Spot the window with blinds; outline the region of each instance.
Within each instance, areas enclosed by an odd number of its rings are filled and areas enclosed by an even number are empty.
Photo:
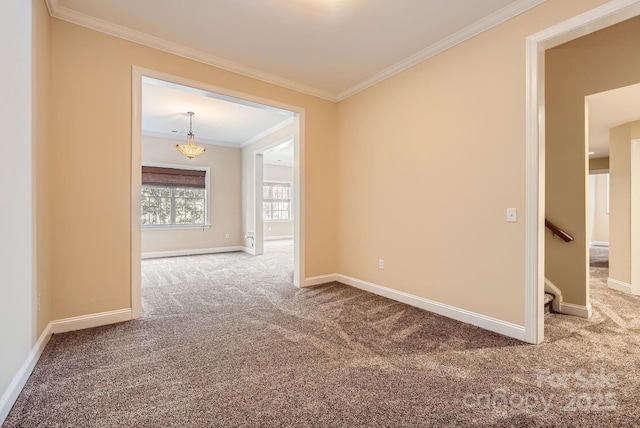
[[[206,171],[202,170],[183,169],[142,166],[141,206],[141,225],[152,227],[171,226],[206,225],[207,204]]]
[[[273,182],[263,182],[263,221],[286,221],[291,220],[291,183]]]

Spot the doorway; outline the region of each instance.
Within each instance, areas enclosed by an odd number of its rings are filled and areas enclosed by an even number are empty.
[[[619,23],[630,18],[640,15],[640,4],[636,1],[619,1],[606,4],[528,37],[526,41],[527,61],[527,112],[526,119],[527,165],[526,169],[527,185],[526,197],[527,203],[526,228],[525,293],[525,340],[530,343],[541,343],[544,338],[544,327],[543,300],[545,276],[545,185],[546,181],[545,152],[545,130],[548,111],[545,104],[545,55],[547,50],[599,30]]]
[[[140,218],[141,212],[142,160],[143,132],[142,97],[144,82],[150,79],[162,82],[159,86],[175,89],[179,87],[192,95],[195,94],[221,101],[234,103],[238,108],[247,107],[274,115],[282,115],[283,119],[250,138],[236,142],[234,150],[240,151],[243,147],[264,139],[286,127],[290,135],[291,145],[293,149],[293,213],[292,220],[294,232],[293,247],[293,285],[298,286],[304,283],[304,211],[302,201],[304,194],[304,135],[301,131],[304,127],[304,109],[270,100],[156,71],[134,66],[132,70],[132,110],[131,203],[131,305],[133,318],[140,317],[142,308],[141,291],[142,228]],[[241,177],[242,184],[238,197],[238,228],[232,231],[219,227],[216,232],[222,240],[235,240],[232,245],[222,245],[223,250],[241,251],[246,249],[246,238],[251,230],[247,225],[246,201],[253,198],[245,194],[244,177]],[[215,201],[224,187],[224,180],[214,180],[219,186],[217,195],[208,193],[211,201]],[[216,164],[215,159],[209,170],[220,170],[225,168],[225,160],[220,158]],[[206,217],[213,219],[221,207],[212,202],[210,212]],[[197,226],[203,232],[207,229],[216,229],[215,222]],[[165,149],[175,151],[172,144],[165,144]],[[192,108],[183,107],[183,115]],[[219,248],[203,248],[210,252]],[[239,169],[245,171],[240,161]],[[193,129],[197,141],[197,129]],[[182,160],[189,164],[186,158]],[[212,143],[217,146],[221,144]]]

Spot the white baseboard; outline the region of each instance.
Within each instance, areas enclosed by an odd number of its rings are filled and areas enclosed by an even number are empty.
[[[607,286],[612,289],[626,293],[630,294],[631,292],[631,285],[625,282],[617,280],[612,278],[608,278],[607,282]]]
[[[132,312],[130,308],[111,311],[86,315],[75,317],[57,320],[51,322],[51,333],[55,334],[95,327],[122,322],[127,321],[132,319]]]
[[[31,374],[52,334],[52,323],[49,323],[41,335],[31,351],[5,391],[0,398],[0,425],[2,425]]]
[[[265,241],[278,240],[285,240],[292,239],[295,237],[292,235],[287,235],[285,236],[265,236],[264,239]]]
[[[594,241],[590,243],[591,248],[592,247],[609,247],[609,242],[605,241]]]
[[[588,319],[592,316],[592,308],[591,304],[585,305],[587,306],[568,303],[564,303],[561,290],[547,278],[545,276],[545,291],[553,294],[556,296],[552,302],[552,310],[555,312],[568,315],[576,316]]]
[[[61,333],[127,321],[132,319],[132,312],[130,308],[125,309],[86,315],[52,321],[47,326],[32,349],[27,358],[0,399],[0,425],[4,422],[16,400],[23,388],[32,372],[52,334]]]
[[[329,275],[324,275],[305,278],[304,283],[301,287],[309,287],[317,285],[324,284],[337,281],[338,274],[327,274]]]
[[[256,254],[255,247],[242,247],[242,251],[251,255],[255,255]]]
[[[592,312],[592,308],[591,304],[585,305],[587,306],[568,303],[563,302],[560,306],[560,313],[570,315],[576,316],[587,319],[591,318]]]
[[[152,252],[145,252],[141,254],[141,258],[144,259],[161,258],[168,257],[185,256],[196,255],[211,254],[227,252],[231,252],[244,251],[244,247],[238,246],[232,246],[228,247],[207,248],[199,249],[175,250],[170,251]]]
[[[342,283],[413,306],[451,318],[459,321],[477,326],[487,330],[520,340],[525,341],[525,327],[483,315],[430,300],[403,292],[343,275],[337,273],[335,280]]]

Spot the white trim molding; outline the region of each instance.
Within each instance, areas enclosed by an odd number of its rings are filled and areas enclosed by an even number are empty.
[[[256,255],[256,252],[254,246],[253,248],[247,247],[241,247],[244,252],[251,255]]]
[[[591,304],[586,305],[580,305],[562,302],[560,310],[560,313],[579,317],[589,319],[592,315],[592,308]]]
[[[563,299],[561,290],[546,277],[544,280],[544,291],[555,295],[553,302],[552,303],[552,310],[557,313],[585,318],[590,318],[592,314],[592,310],[591,303],[585,306],[568,303],[565,303]]]
[[[266,241],[285,240],[290,240],[294,238],[294,236],[292,235],[284,235],[280,236],[270,236],[264,237],[265,242]]]
[[[97,18],[84,14],[60,5],[58,0],[45,0],[52,17],[142,45],[232,72],[296,91],[331,101],[337,101],[334,94],[247,66],[169,41]]]
[[[231,246],[229,247],[206,248],[200,249],[193,249],[177,250],[154,252],[145,252],[141,254],[141,259],[149,259],[158,258],[173,257],[197,255],[214,254],[219,253],[234,252],[245,251],[245,247],[239,246]]]
[[[339,102],[438,54],[459,44],[512,18],[544,2],[546,0],[516,0],[507,6],[486,17],[439,41],[417,53],[336,94],[294,81],[172,42],[141,32],[81,13],[69,8],[60,5],[59,0],[45,0],[49,12],[52,17],[142,45],[209,65],[286,88],[334,102]]]
[[[630,206],[630,242],[631,240],[630,251],[631,273],[629,292],[635,295],[640,295],[640,139],[632,139],[630,142]]]
[[[374,85],[406,70],[428,59],[484,32],[544,2],[546,0],[517,0],[507,6],[447,37],[401,61],[383,70],[347,89],[336,95],[337,101],[342,101]]]
[[[339,274],[321,277],[307,278],[310,280],[323,278],[328,279],[335,277],[335,281],[403,303],[438,314],[449,318],[469,324],[500,334],[523,341],[525,340],[525,327],[448,305],[437,302],[407,293],[389,288],[376,284]]]
[[[609,242],[605,241],[594,241],[590,243],[590,247],[609,247]]]
[[[31,374],[51,337],[52,333],[52,323],[49,323],[30,352],[25,361],[13,378],[11,382],[0,398],[0,426],[4,422],[10,411]]]
[[[130,307],[125,309],[92,314],[57,320],[50,322],[42,333],[23,364],[18,371],[5,391],[0,398],[0,425],[4,422],[14,404],[30,376],[52,335],[72,331],[95,327],[132,320],[132,311]]]
[[[323,275],[306,278],[302,287],[310,287],[329,283],[337,281],[340,275],[334,273],[334,274]]]
[[[57,320],[51,322],[51,333],[56,334],[90,328],[132,320],[132,312],[131,308],[124,309],[85,315]]]
[[[607,286],[612,289],[623,292],[629,294],[631,293],[632,289],[631,284],[611,278],[607,278]]]
[[[238,147],[243,148],[250,146],[250,145],[260,141],[282,129],[286,128],[287,126],[294,125],[295,119],[294,117],[290,117],[267,129],[254,136],[248,140],[238,145]],[[287,137],[288,140],[293,140],[293,137]]]

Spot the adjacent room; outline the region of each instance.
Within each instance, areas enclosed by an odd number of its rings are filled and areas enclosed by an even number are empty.
[[[294,256],[294,142],[296,138],[291,112],[143,75],[141,79],[141,152],[140,213],[143,302],[185,295],[189,289],[182,276],[176,281],[171,268],[180,265],[194,265],[204,272],[211,263],[218,268],[210,268],[211,282],[225,278],[222,260],[250,260],[246,255],[258,257],[261,263],[284,273],[288,282],[293,280]],[[255,275],[251,269],[239,271],[239,265],[234,263],[237,275],[250,282]],[[262,256],[266,250],[272,256],[268,262]],[[283,137],[286,142],[272,143]]]

